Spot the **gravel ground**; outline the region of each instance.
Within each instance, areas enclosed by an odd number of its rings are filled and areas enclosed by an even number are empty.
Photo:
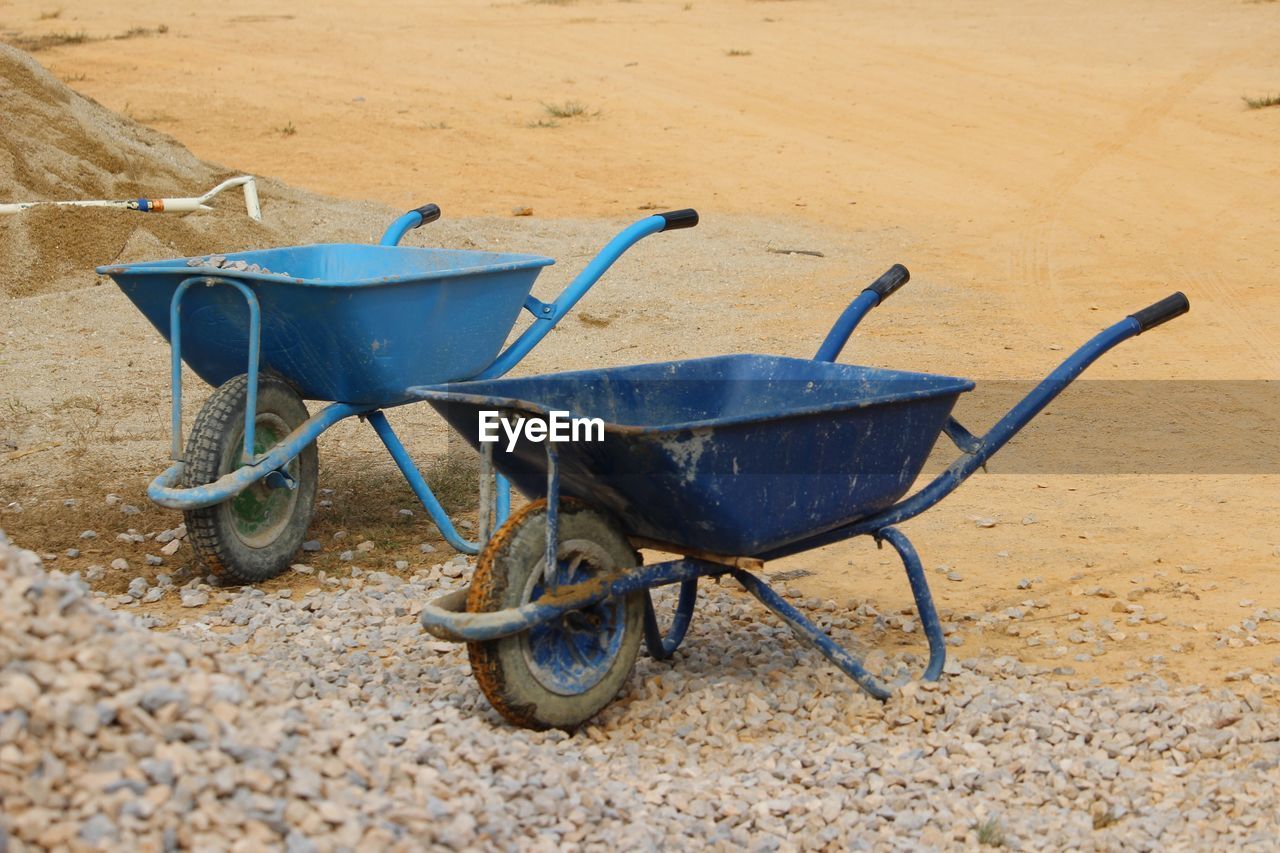
[[[738,590],[712,585],[675,665],[642,659],[625,695],[577,734],[528,732],[503,725],[470,679],[464,650],[424,636],[414,617],[424,599],[466,581],[462,557],[403,578],[356,569],[351,578],[323,577],[309,592],[188,588],[223,605],[164,633],[101,605],[74,575],[46,574],[33,554],[0,548],[0,800],[0,850],[82,843],[101,848],[251,848],[279,844],[292,851],[395,847],[652,848],[698,841],[757,849],[946,847],[958,844],[1042,848],[1270,846],[1276,831],[1280,717],[1257,697],[1138,679],[1125,689],[1054,683],[1006,658],[954,662],[941,685],[912,684],[886,705],[867,699]],[[866,604],[852,611],[828,602],[804,601],[846,642],[887,623]],[[882,662],[891,671],[920,661],[907,655]]]

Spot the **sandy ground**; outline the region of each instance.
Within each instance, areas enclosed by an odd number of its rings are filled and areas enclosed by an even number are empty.
[[[1280,217],[1280,109],[1245,110],[1241,99],[1280,89],[1280,4],[1247,2],[973,3],[722,2],[442,3],[409,7],[384,1],[327,8],[296,2],[232,2],[182,10],[151,0],[120,6],[79,2],[50,3],[10,2],[0,28],[26,37],[86,33],[87,41],[40,51],[39,58],[78,90],[178,138],[200,156],[335,196],[403,207],[436,200],[452,216],[507,217],[514,206],[533,207],[534,218],[466,222],[479,243],[550,252],[575,268],[615,224],[654,207],[698,206],[706,226],[644,244],[586,309],[611,319],[606,329],[570,322],[525,367],[538,370],[745,350],[807,355],[853,287],[899,260],[917,277],[855,340],[845,359],[993,379],[1033,379],[1099,327],[1178,288],[1190,296],[1194,313],[1107,356],[1089,374],[1099,378],[1254,380],[1280,378],[1276,222]],[[1129,668],[1167,667],[1171,677],[1213,682],[1246,668],[1271,668],[1280,634],[1264,623],[1253,647],[1229,632],[1258,608],[1277,606],[1280,537],[1274,519],[1280,483],[1274,455],[1267,474],[1003,475],[998,465],[908,528],[931,570],[943,564],[964,580],[931,573],[942,608],[961,614],[992,613],[1030,598],[1047,603],[1042,620],[1066,637],[1074,610],[1085,620],[1113,619],[1126,636],[1085,662],[995,629],[969,639],[965,654],[988,648],[1115,681]],[[164,348],[111,288],[88,288],[71,296],[36,297],[6,306],[0,415],[26,448],[43,429],[65,446],[0,464],[0,498],[41,484],[56,502],[67,465],[94,458],[73,419],[84,383],[109,404],[96,423],[116,437],[106,489],[136,494],[164,457]],[[784,567],[814,571],[796,585],[843,599],[871,597],[886,608],[906,607],[910,596],[890,555],[860,541],[797,558]],[[376,447],[351,429],[336,432],[322,452],[335,468],[376,459]],[[439,453],[444,439],[425,411],[400,414],[426,453]],[[1253,436],[1241,427],[1205,441],[1247,457]],[[31,540],[16,513],[2,521],[26,545],[57,552],[74,542]],[[1130,627],[1114,609],[1130,602],[1165,620]],[[769,255],[767,247],[821,249],[823,259]],[[581,116],[552,117],[570,101],[584,106]],[[430,238],[447,244],[467,236],[447,229]],[[1099,416],[1084,431],[1114,428]]]

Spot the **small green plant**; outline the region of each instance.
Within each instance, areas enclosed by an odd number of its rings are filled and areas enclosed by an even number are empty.
[[[740,49],[730,49],[725,51],[725,55],[731,57],[744,57],[752,55],[752,51]]]
[[[588,114],[588,108],[580,102],[576,101],[567,101],[560,104],[543,103],[542,105],[547,114],[555,118],[561,118],[565,119],[570,118],[580,117]],[[598,115],[599,111],[594,114]]]
[[[559,122],[552,119],[537,119],[539,120],[529,122],[526,126],[529,128],[554,128],[559,127]]]
[[[1003,847],[1006,842],[1005,834],[997,817],[992,817],[977,826],[977,839],[980,846]]]
[[[445,121],[437,121],[426,124],[427,129],[440,130],[446,130],[451,128]]]
[[[1280,94],[1269,94],[1261,97],[1253,98],[1246,96],[1242,98],[1246,105],[1246,109],[1253,110],[1276,106],[1280,106]]]
[[[38,19],[42,21],[58,19],[62,15],[63,9],[60,8],[52,10],[40,11]]]
[[[276,130],[284,137],[290,137],[297,134],[297,130],[293,122],[289,122]]]

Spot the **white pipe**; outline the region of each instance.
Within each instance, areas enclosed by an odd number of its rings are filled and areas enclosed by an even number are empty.
[[[37,206],[76,207],[97,207],[155,212],[167,212],[186,213],[213,209],[205,203],[224,190],[236,186],[243,186],[246,209],[249,217],[255,221],[261,221],[261,209],[254,176],[240,176],[223,182],[200,197],[119,200],[45,201],[0,204],[0,215],[17,213]]]

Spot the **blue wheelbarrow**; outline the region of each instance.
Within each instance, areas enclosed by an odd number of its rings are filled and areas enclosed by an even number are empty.
[[[490,703],[508,720],[527,727],[576,727],[603,708],[625,683],[642,639],[653,658],[668,659],[682,642],[692,616],[699,578],[729,574],[872,696],[887,699],[890,688],[754,574],[767,562],[864,534],[895,549],[903,562],[930,651],[923,678],[936,681],[945,663],[943,633],[917,552],[897,525],[934,506],[980,467],[1098,357],[1121,342],[1188,311],[1188,300],[1179,292],[1108,327],[1069,357],[981,438],[969,432],[951,414],[959,395],[975,387],[966,379],[834,363],[861,317],[909,279],[899,264],[862,292],[844,312],[812,360],[756,355],[739,355],[413,389],[533,501],[511,516],[483,549],[469,588],[441,597],[423,608],[421,623],[434,636],[467,643],[472,670]],[[958,446],[962,455],[932,481],[904,499],[942,433]],[[674,615],[665,629],[660,628],[648,590],[673,583],[681,585]],[[537,430],[517,429],[499,446],[479,438],[495,421],[551,424]],[[583,427],[575,441],[544,441],[566,417]],[[684,556],[642,566],[639,548]]]
[[[317,489],[317,436],[342,419],[360,415],[373,427],[445,539],[459,551],[475,554],[509,511],[509,487],[482,470],[479,541],[469,542],[458,533],[381,410],[413,401],[409,386],[502,376],[534,348],[628,248],[650,234],[697,225],[697,213],[686,209],[646,217],[616,235],[552,303],[530,295],[537,274],[554,260],[531,255],[404,247],[397,244],[408,230],[439,218],[439,207],[427,204],[396,219],[377,245],[320,244],[97,268],[98,274],[109,275],[171,345],[171,465],[149,485],[148,496],[162,506],[184,511],[189,540],[207,568],[229,581],[253,584],[284,571],[305,539]],[[184,445],[181,418],[182,362],[216,389],[199,413]],[[534,316],[531,325],[503,350],[522,307]],[[302,400],[333,401],[312,415]]]

